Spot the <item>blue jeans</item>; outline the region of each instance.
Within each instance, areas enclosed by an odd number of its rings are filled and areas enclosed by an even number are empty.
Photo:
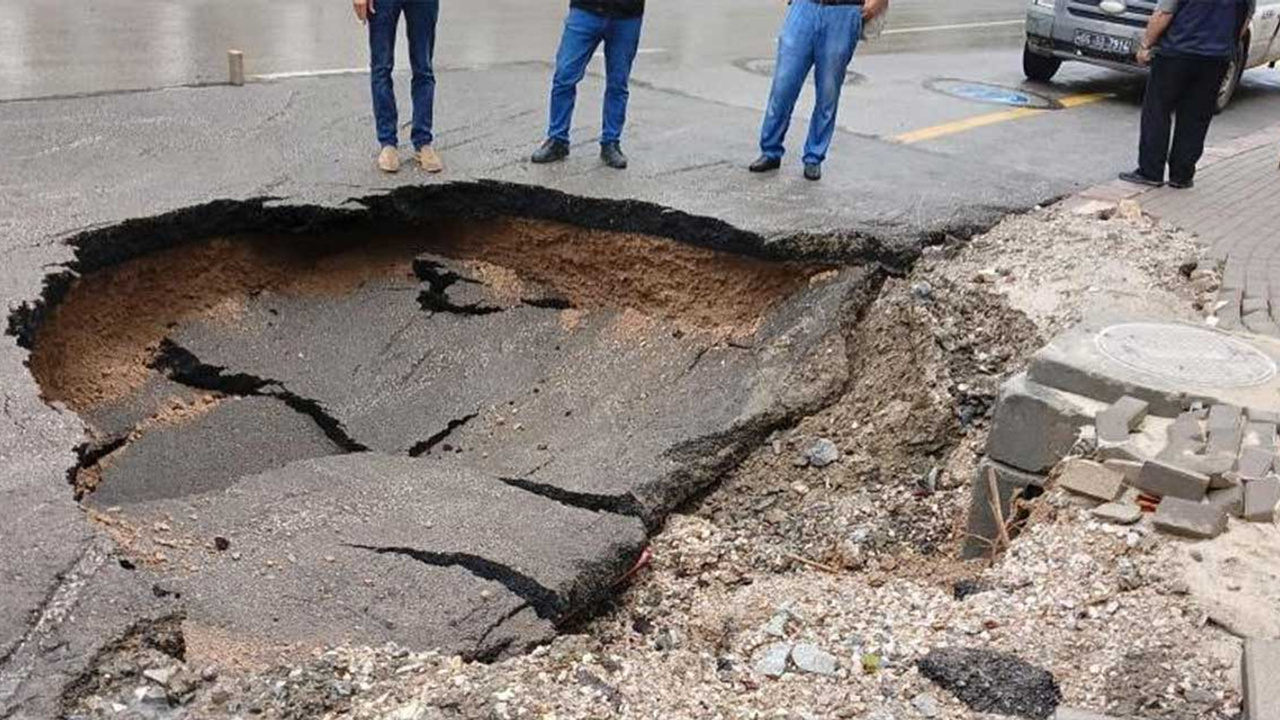
[[[784,143],[796,102],[810,70],[814,71],[816,99],[804,153],[805,164],[821,164],[825,159],[835,132],[839,101],[847,70],[856,49],[862,30],[862,7],[855,5],[820,5],[808,0],[794,0],[789,9],[779,40],[775,74],[761,133],[761,152],[767,157],[779,159],[785,154]]]
[[[435,78],[432,64],[440,0],[374,0],[374,12],[368,20],[371,63],[371,88],[378,140],[382,146],[398,146],[398,116],[392,73],[394,68],[396,36],[401,13],[405,16],[412,78],[411,90],[413,105],[411,139],[415,150],[432,143],[435,85]]]
[[[579,9],[571,9],[565,22],[551,90],[548,138],[569,142],[578,82],[582,80],[589,62],[602,41],[605,49],[606,83],[601,144],[619,143],[625,123],[629,96],[628,81],[639,46],[643,18],[614,19]]]

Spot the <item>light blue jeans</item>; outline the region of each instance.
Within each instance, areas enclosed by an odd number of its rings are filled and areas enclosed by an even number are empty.
[[[763,156],[779,159],[785,154],[784,143],[796,102],[810,70],[814,71],[816,99],[803,158],[806,164],[821,164],[825,159],[835,132],[839,102],[848,67],[854,55],[862,30],[862,7],[857,5],[820,5],[810,0],[794,0],[789,9],[778,43],[777,59],[772,88],[762,128],[760,145]]]

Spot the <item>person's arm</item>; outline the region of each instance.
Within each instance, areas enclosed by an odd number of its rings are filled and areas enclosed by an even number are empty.
[[[863,10],[863,16],[864,20],[868,20],[873,19],[883,13],[888,8],[889,0],[866,0]]]
[[[359,21],[363,22],[367,22],[370,15],[375,12],[374,4],[375,0],[353,0],[353,9]]]
[[[1168,29],[1180,4],[1181,0],[1161,0],[1147,25],[1137,56],[1138,62],[1143,65],[1149,64],[1152,58],[1153,51],[1160,39]]]

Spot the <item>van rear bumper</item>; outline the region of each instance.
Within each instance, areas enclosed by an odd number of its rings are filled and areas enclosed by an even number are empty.
[[[1137,64],[1136,57],[1104,54],[1078,48],[1074,42],[1076,31],[1081,30],[1110,35],[1132,38],[1135,49],[1140,43],[1144,30],[1106,22],[1071,16],[1064,16],[1033,10],[1027,15],[1027,42],[1031,52],[1070,61],[1078,61],[1125,72],[1145,73],[1148,69]]]

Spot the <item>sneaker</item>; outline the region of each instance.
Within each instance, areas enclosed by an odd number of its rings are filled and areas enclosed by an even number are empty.
[[[1139,169],[1134,171],[1121,173],[1119,176],[1120,179],[1126,182],[1152,187],[1162,187],[1164,184],[1163,180],[1158,180],[1147,177]]]
[[[400,159],[398,149],[392,146],[384,146],[379,155],[377,161],[378,168],[386,173],[395,173],[399,171],[400,167]]]
[[[444,169],[443,161],[431,145],[426,145],[418,149],[417,154],[417,158],[422,170],[428,173],[435,174],[442,172]]]
[[[760,173],[774,171],[781,167],[781,158],[774,158],[764,155],[762,155],[748,167],[749,171],[753,173]]]
[[[1193,188],[1195,184],[1193,179],[1180,180],[1170,179],[1168,184],[1171,188],[1178,189],[1189,189]]]
[[[815,181],[821,180],[822,176],[822,169],[821,164],[815,163],[806,163],[804,166],[804,170],[803,174],[806,180]]]
[[[548,138],[531,157],[531,162],[538,164],[544,164],[561,161],[567,158],[570,153],[570,147],[568,143],[563,141],[552,138]]]
[[[601,145],[601,159],[608,167],[621,170],[627,168],[628,164],[627,156],[623,152],[619,143],[607,143]]]

